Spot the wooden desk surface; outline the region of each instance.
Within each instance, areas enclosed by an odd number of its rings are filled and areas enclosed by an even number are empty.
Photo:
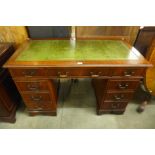
[[[24,101],[27,106],[30,115],[41,114],[56,115],[58,94],[56,84],[53,79],[64,78],[68,78],[72,79],[79,78],[92,78],[97,101],[97,114],[108,113],[114,113],[121,114],[124,112],[127,105],[139,83],[140,79],[142,79],[145,71],[147,67],[152,66],[139,52],[124,41],[120,40],[79,40],[75,42],[68,40],[29,40],[24,43],[9,60],[5,65],[9,70]]]
[[[11,58],[6,64],[5,67],[14,67],[19,66],[17,67],[29,66],[27,67],[34,66],[43,66],[47,67],[52,66],[62,66],[60,67],[67,66],[97,66],[95,65],[100,66],[113,65],[111,66],[120,65],[125,65],[129,66],[136,65],[146,66],[150,66],[150,65],[137,50],[125,42],[121,40],[79,40],[75,41],[67,40],[29,40],[24,43],[15,53]]]

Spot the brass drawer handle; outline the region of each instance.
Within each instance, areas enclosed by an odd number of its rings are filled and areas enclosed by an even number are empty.
[[[27,87],[28,89],[33,91],[38,90],[39,90],[39,86],[37,85],[32,85],[28,84]]]
[[[136,72],[129,70],[128,71],[124,71],[124,76],[130,77],[131,76]]]
[[[42,101],[43,97],[42,99],[42,96],[31,96],[31,100],[34,101],[38,101],[36,102],[41,101]]]
[[[59,79],[60,78],[67,78],[68,76],[68,74],[69,72],[64,73],[66,74],[61,74],[61,72],[58,72]]]
[[[91,77],[95,78],[99,77],[102,72],[97,73],[99,74],[93,74],[95,73],[91,72],[90,71]]]
[[[32,76],[36,74],[36,70],[26,70],[21,73],[25,76]]]
[[[123,89],[129,88],[127,87],[130,86],[126,83],[127,84],[118,84],[118,88]]]
[[[121,96],[114,95],[114,100],[118,100],[116,101],[124,99],[124,95],[119,95]]]

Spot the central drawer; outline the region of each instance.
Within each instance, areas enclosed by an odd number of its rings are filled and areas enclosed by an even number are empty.
[[[78,68],[74,67],[76,68],[59,68],[47,69],[47,76],[62,78],[73,77],[90,77],[95,78],[105,76],[110,76],[111,73],[109,69],[107,68]]]

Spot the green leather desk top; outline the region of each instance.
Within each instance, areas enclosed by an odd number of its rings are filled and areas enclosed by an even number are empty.
[[[132,50],[122,41],[118,40],[78,40],[74,41],[66,40],[33,40],[29,42],[28,46],[22,50],[18,56],[17,55],[16,61],[50,61],[54,60],[58,61],[63,60],[63,61],[68,60],[119,60],[132,60],[137,59],[137,57],[135,53],[130,51]]]

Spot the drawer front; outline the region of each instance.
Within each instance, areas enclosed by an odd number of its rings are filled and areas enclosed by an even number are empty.
[[[51,102],[52,101],[49,93],[23,93],[22,95],[24,100],[29,103],[42,104],[46,103],[47,102]]]
[[[49,76],[61,78],[74,77],[90,77],[95,78],[105,76],[110,76],[110,70],[107,68],[54,68],[52,69],[48,69],[47,71],[47,75]]]
[[[143,76],[144,72],[144,69],[142,68],[115,68],[117,69],[113,69],[112,77],[113,76],[117,76],[130,77],[139,76]]]
[[[138,86],[140,82],[139,80],[109,80],[108,82],[107,89],[110,90],[116,90],[120,91],[123,90],[121,91],[130,90],[135,90]]]
[[[112,110],[110,111],[114,110],[125,109],[128,103],[129,102],[103,102],[100,107],[101,109],[108,110]]]
[[[28,109],[32,111],[36,111],[34,110],[39,111],[44,111],[48,110],[52,111],[56,110],[56,106],[50,102],[40,103],[31,103],[27,102],[25,103]]]
[[[48,91],[49,87],[48,89],[48,82],[46,81],[41,81],[37,82],[33,81],[21,81],[19,82],[20,81],[16,82],[16,84],[20,90],[21,91]]]
[[[119,92],[109,92],[108,94],[107,92],[105,99],[104,98],[105,101],[118,102],[123,102],[127,101],[127,102],[132,98],[133,94],[133,92],[125,92],[119,93],[121,92],[117,93]]]
[[[10,69],[10,71],[13,77],[32,77],[45,76],[46,74],[46,70],[44,69]]]

